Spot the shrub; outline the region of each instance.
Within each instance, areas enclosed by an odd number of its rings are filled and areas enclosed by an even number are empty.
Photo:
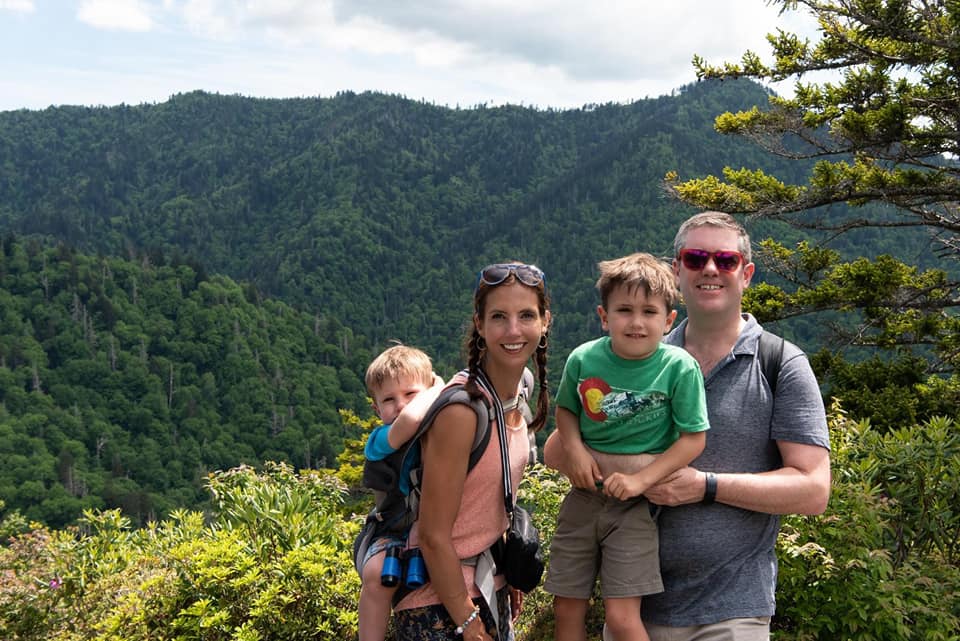
[[[924,425],[891,431],[883,436],[873,431],[867,422],[855,423],[847,420],[840,407],[835,405],[830,415],[834,480],[830,504],[825,514],[817,517],[786,517],[779,542],[780,568],[775,640],[779,641],[844,640],[870,641],[953,640],[960,625],[960,570],[957,553],[960,546],[960,492],[960,441],[949,420],[934,419]]]
[[[357,634],[356,599],[360,582],[352,565],[352,540],[359,527],[337,514],[345,489],[332,474],[308,472],[298,475],[285,465],[270,464],[262,474],[245,467],[211,475],[210,487],[219,511],[211,524],[205,524],[201,514],[181,511],[173,513],[167,521],[134,531],[118,511],[85,514],[79,527],[55,533],[39,528],[15,537],[0,553],[0,637],[6,641],[174,641],[273,641],[348,638]]]

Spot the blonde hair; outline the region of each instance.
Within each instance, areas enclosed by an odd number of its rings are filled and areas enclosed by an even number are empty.
[[[601,274],[595,286],[600,291],[602,308],[607,309],[609,297],[615,288],[622,286],[630,290],[642,288],[648,296],[661,296],[664,300],[668,312],[674,309],[679,301],[679,293],[673,271],[667,263],[647,253],[638,253],[597,263]]]
[[[402,377],[410,377],[428,387],[432,385],[434,376],[432,363],[428,355],[419,349],[399,344],[382,351],[370,364],[366,370],[365,381],[368,393],[372,397],[382,387],[385,381],[398,379]]]

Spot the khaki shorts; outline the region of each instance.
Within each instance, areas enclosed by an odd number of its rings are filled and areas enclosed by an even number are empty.
[[[659,566],[658,536],[655,522],[650,513],[649,504],[643,496],[622,501],[595,491],[574,488],[565,498],[559,512],[557,529],[550,548],[550,557],[544,589],[555,596],[587,600],[593,595],[594,583],[599,575],[602,598],[627,598],[663,592]]]
[[[646,630],[651,641],[769,641],[770,635],[770,617],[755,617],[728,619],[717,623],[695,626],[675,627],[644,623]],[[612,640],[604,626],[603,635],[604,641]]]

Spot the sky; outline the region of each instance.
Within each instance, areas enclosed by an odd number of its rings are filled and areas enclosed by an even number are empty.
[[[163,102],[174,94],[198,90],[255,97],[330,97],[341,91],[377,91],[452,107],[510,104],[563,109],[610,102],[625,103],[666,94],[696,80],[691,60],[695,53],[712,62],[737,61],[747,49],[770,58],[766,34],[781,29],[816,36],[809,15],[784,13],[764,0],[43,0],[0,0],[0,111],[64,105],[106,106]],[[773,87],[782,94],[790,87]]]

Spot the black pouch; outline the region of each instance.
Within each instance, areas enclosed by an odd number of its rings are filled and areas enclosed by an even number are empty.
[[[530,592],[539,585],[545,566],[542,553],[540,549],[539,533],[532,521],[530,514],[518,505],[514,510],[512,520],[504,538],[495,545],[492,551],[498,572],[504,574],[509,585],[526,593]]]

